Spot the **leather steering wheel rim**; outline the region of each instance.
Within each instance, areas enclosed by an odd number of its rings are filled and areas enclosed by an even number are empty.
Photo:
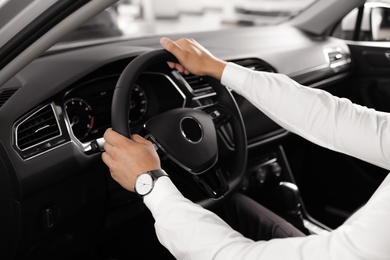
[[[118,80],[113,95],[111,114],[111,121],[113,130],[131,139],[131,130],[128,122],[130,110],[130,96],[134,85],[139,76],[147,67],[156,63],[171,61],[177,63],[177,59],[170,53],[163,49],[159,49],[142,53],[130,62],[123,71]],[[232,129],[234,140],[234,153],[233,157],[234,163],[229,172],[229,177],[227,180],[228,190],[224,195],[219,198],[207,198],[203,200],[194,202],[204,207],[211,207],[233,192],[237,188],[244,176],[246,168],[247,156],[247,144],[246,133],[242,117],[239,109],[231,92],[217,80],[212,78],[206,77],[217,93],[218,99],[218,103],[224,106],[231,115],[229,121]]]

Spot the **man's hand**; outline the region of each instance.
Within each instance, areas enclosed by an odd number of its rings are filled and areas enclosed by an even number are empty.
[[[107,129],[104,135],[105,142],[104,146],[105,150],[102,155],[102,160],[109,168],[113,179],[118,182],[121,186],[130,191],[134,192],[134,183],[138,175],[149,170],[160,169],[160,161],[152,143],[138,135],[132,135],[132,140],[129,139],[111,129]]]
[[[168,62],[168,64],[172,69],[176,68],[179,72],[187,74],[191,73],[200,76],[205,76],[203,75],[211,76],[221,81],[222,73],[227,63],[213,56],[210,52],[197,42],[193,39],[189,39],[183,38],[176,41],[173,41],[163,36],[160,40],[160,44],[168,51],[172,53],[178,60],[179,64],[171,62]]]

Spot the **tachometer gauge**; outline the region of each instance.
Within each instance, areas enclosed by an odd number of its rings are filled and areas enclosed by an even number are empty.
[[[94,123],[94,118],[91,106],[87,102],[80,98],[72,98],[65,101],[64,105],[69,121],[71,127],[74,135],[77,138],[81,141],[87,137],[93,127]]]
[[[145,92],[139,85],[135,85],[133,88],[131,96],[130,112],[129,121],[130,125],[134,125],[141,122],[147,112],[147,97]]]

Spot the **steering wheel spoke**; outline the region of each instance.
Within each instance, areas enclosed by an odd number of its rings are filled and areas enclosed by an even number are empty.
[[[214,169],[206,173],[198,175],[194,175],[193,177],[195,181],[199,186],[203,188],[204,192],[210,197],[216,199],[220,198],[225,195],[228,191],[229,190],[229,186],[227,181],[221,169],[217,167],[214,168]]]

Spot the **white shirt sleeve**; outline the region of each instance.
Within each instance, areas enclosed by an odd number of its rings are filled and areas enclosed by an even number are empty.
[[[381,186],[367,203],[344,224],[332,232],[297,238],[274,239],[270,241],[251,241],[232,229],[216,215],[184,198],[168,177],[162,177],[157,180],[154,190],[143,199],[154,216],[156,233],[161,243],[178,259],[203,260],[207,259],[224,260],[248,259],[277,260],[287,259],[292,260],[336,260],[355,259],[380,260],[389,259],[390,251],[388,244],[390,240],[390,178],[386,178]],[[300,85],[283,75],[255,72],[229,63],[223,74],[222,83],[241,94],[284,128],[325,147],[348,154],[389,169],[390,136],[389,115],[352,104],[348,100],[334,97],[324,91],[308,88]]]
[[[303,86],[284,75],[261,72],[256,72],[229,62],[222,75],[222,83],[246,98],[250,102],[282,127],[314,143],[333,150],[347,154],[384,168],[390,170],[390,114],[377,111],[352,103],[348,99],[336,97],[325,91]]]
[[[378,192],[371,199],[358,213],[358,217],[353,217],[334,231],[311,236],[279,239],[275,239],[268,241],[254,241],[244,237],[239,233],[230,228],[226,223],[213,213],[195,204],[183,197],[168,177],[162,177],[157,180],[154,190],[144,198],[144,202],[152,213],[155,219],[155,227],[158,239],[178,260],[202,260],[206,259],[223,260],[251,260],[255,259],[268,260],[349,260],[388,260],[390,255],[390,248],[387,243],[390,239],[390,201],[390,188],[388,184]],[[384,181],[390,183],[390,177]]]

